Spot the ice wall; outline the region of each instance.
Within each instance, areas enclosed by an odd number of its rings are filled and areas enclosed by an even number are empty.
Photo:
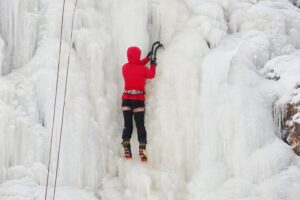
[[[300,19],[299,9],[287,0],[270,1],[190,0],[110,0],[80,0],[75,16],[74,37],[72,43],[70,72],[65,120],[60,161],[58,199],[91,199],[97,197],[103,199],[232,199],[283,199],[296,200],[299,195],[300,175],[299,161],[288,146],[276,136],[276,126],[273,121],[272,110],[274,103],[287,95],[294,82],[266,80],[266,73],[278,59],[285,60],[284,55],[296,55],[299,47]],[[42,199],[46,175],[56,77],[62,0],[37,0],[17,1],[1,0],[0,5],[0,39],[0,60],[2,72],[0,94],[0,198],[31,199]],[[146,123],[149,140],[148,149],[150,162],[145,166],[135,160],[126,163],[121,156],[120,136],[123,125],[120,108],[122,88],[121,66],[126,60],[126,48],[131,45],[139,45],[146,56],[150,44],[159,38],[165,45],[166,49],[158,54],[157,78],[147,84],[147,106]],[[59,80],[58,101],[51,169],[50,184],[51,190],[56,163],[56,156],[61,117],[62,102],[72,16],[75,0],[66,0],[65,24],[63,35],[61,69]],[[133,135],[132,144],[135,158],[137,154],[136,135]],[[295,75],[293,68],[295,62],[286,63],[286,69]]]
[[[116,1],[108,3],[104,1],[79,1],[78,7],[75,18],[74,39],[72,45],[70,73],[62,150],[59,173],[59,184],[69,184],[94,189],[99,188],[102,179],[114,165],[111,163],[119,149],[119,133],[122,129],[120,111],[120,92],[122,88],[120,68],[121,64],[125,62],[126,48],[130,45],[137,45],[144,49],[148,46],[147,25],[147,1],[131,2]],[[9,72],[17,66],[11,62],[19,62],[21,69],[17,70],[2,78],[2,93],[3,115],[1,137],[1,182],[16,178],[8,174],[18,174],[18,178],[34,176],[34,172],[19,173],[15,166],[24,166],[31,169],[33,163],[38,163],[40,176],[35,181],[40,184],[45,183],[53,108],[61,17],[62,1],[32,1],[28,2],[8,1],[1,3],[3,17],[1,17],[2,35],[4,40],[3,69],[4,73]],[[64,80],[68,52],[72,13],[75,1],[66,1],[62,48],[61,69],[59,80],[58,102],[52,159],[51,174],[55,172],[58,137],[60,127],[63,96]],[[18,52],[23,56],[32,50],[27,46],[21,46],[18,41],[31,45],[36,44],[33,48],[34,55],[32,59],[28,57],[26,61],[19,59]],[[21,14],[35,10],[37,18],[24,20]],[[124,24],[130,21],[135,28],[128,29],[124,28]],[[33,38],[27,38],[22,34],[29,30],[37,33],[28,35]],[[20,23],[34,23],[38,21],[38,26],[25,26]],[[139,10],[134,15],[130,13],[131,9]],[[49,183],[54,180],[52,175]]]

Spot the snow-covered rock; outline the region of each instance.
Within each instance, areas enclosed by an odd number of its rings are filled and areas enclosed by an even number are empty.
[[[287,132],[286,133],[286,140],[293,148],[296,154],[300,156],[300,85],[297,85],[292,95],[290,100],[285,107],[286,107],[286,111],[284,121],[283,131]]]

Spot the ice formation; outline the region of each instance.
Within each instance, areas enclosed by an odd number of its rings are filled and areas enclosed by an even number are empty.
[[[112,200],[138,200],[142,199],[157,200],[199,200],[233,200],[298,200],[300,195],[300,160],[280,137],[281,107],[290,96],[299,79],[300,71],[300,19],[299,0],[141,0],[79,0],[75,16],[74,39],[70,42],[71,22],[75,0],[66,0],[66,6],[62,47],[61,70],[59,80],[58,101],[51,169],[49,195],[51,199],[56,161],[68,48],[72,44],[70,72],[58,181],[57,200],[91,200],[95,199]],[[44,199],[45,185],[52,118],[61,20],[62,0],[0,0],[0,7],[0,110],[0,200],[23,200]],[[138,45],[146,56],[150,44],[157,40],[162,41],[167,49],[160,51],[156,79],[148,83],[146,125],[148,132],[149,164],[143,165],[137,161],[137,148],[133,149],[135,159],[131,162],[124,161],[121,155],[120,137],[123,125],[120,107],[123,82],[120,68],[126,60],[126,48],[131,45]],[[133,147],[138,147],[135,135],[132,139]]]

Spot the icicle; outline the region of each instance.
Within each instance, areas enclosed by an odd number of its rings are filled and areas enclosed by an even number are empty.
[[[4,44],[5,46],[4,42],[0,36],[0,76],[2,73],[2,69],[3,57],[4,55],[3,56],[4,50]]]
[[[159,6],[159,2],[157,1],[152,1],[150,6],[150,10],[149,23],[148,30],[150,34],[150,40],[149,46],[155,42],[155,41],[159,41],[160,39],[161,30],[160,19]]]
[[[286,139],[286,135],[283,129],[284,129],[284,126],[286,114],[286,106],[283,104],[277,101],[273,107],[273,116],[275,124],[276,128],[277,126],[276,134],[285,141]]]
[[[14,0],[16,1],[8,0],[1,0],[0,5],[0,32],[6,45],[4,63],[2,73],[6,74],[10,72],[14,68],[20,68],[25,64],[32,58],[35,51],[36,50],[38,25],[39,16],[40,15],[36,14],[38,4],[38,0]]]

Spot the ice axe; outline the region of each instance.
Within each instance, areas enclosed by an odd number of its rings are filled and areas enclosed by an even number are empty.
[[[164,49],[163,43],[162,45],[158,40],[157,42],[153,43],[151,51],[153,53],[153,57],[156,61],[157,50],[160,48],[163,48]]]
[[[153,43],[151,50],[152,54],[154,52],[155,46],[162,44],[158,41],[157,41]]]

